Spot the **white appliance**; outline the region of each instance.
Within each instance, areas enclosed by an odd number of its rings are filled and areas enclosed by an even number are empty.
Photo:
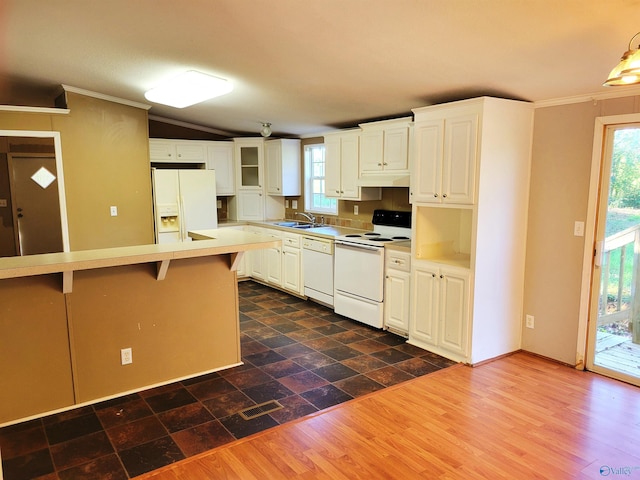
[[[382,210],[375,210],[372,221],[374,228],[372,232],[344,235],[335,237],[334,311],[339,314],[377,328],[383,328],[384,286],[384,245],[393,242],[411,240],[411,212],[402,212]]]
[[[189,230],[212,229],[217,228],[216,186],[215,170],[191,169],[163,169],[153,168],[152,172],[154,207],[156,231],[156,243],[163,244],[191,240],[188,236]]]
[[[304,288],[304,294],[308,297],[313,299],[328,306],[333,306],[334,302],[334,244],[333,240],[312,237],[304,237],[302,245]]]

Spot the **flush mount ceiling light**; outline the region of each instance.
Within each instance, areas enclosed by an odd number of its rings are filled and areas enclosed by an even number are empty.
[[[271,123],[263,123],[262,126],[260,133],[263,137],[268,137],[270,136],[272,132],[271,127]]]
[[[635,38],[639,36],[640,31],[631,38],[628,49],[623,55],[619,63],[611,72],[603,86],[617,86],[637,84],[640,83],[640,44],[637,49],[632,49],[632,45]]]
[[[208,75],[192,70],[190,70],[170,79],[145,93],[145,98],[151,102],[158,103],[178,108],[183,108],[231,92],[233,88],[230,82],[224,79]]]

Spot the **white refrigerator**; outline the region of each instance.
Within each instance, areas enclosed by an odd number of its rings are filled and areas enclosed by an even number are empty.
[[[217,229],[216,180],[214,170],[192,169],[187,170],[179,169],[163,169],[153,168],[152,173],[153,191],[156,232],[156,243],[163,244],[191,240],[188,236],[188,232],[192,230],[209,229]]]

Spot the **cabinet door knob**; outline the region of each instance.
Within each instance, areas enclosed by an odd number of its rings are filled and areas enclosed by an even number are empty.
[[[444,275],[441,274],[440,277],[442,280],[444,277]]]
[[[338,194],[341,192],[338,190],[337,190],[334,192]]]
[[[434,197],[436,197],[437,199],[438,195],[437,192],[436,194],[435,192]]]
[[[436,276],[435,272],[434,274],[433,272],[432,277],[435,278]]]
[[[447,194],[443,194],[443,198],[446,198],[447,196]]]
[[[380,163],[378,163],[377,166],[382,166],[382,164]]]
[[[383,165],[386,166],[389,164],[386,162],[384,162]]]

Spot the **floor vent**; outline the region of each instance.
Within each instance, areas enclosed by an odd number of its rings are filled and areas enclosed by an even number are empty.
[[[239,413],[244,420],[250,420],[269,413],[284,408],[279,402],[275,401],[270,401],[261,404],[250,407],[240,411]]]

